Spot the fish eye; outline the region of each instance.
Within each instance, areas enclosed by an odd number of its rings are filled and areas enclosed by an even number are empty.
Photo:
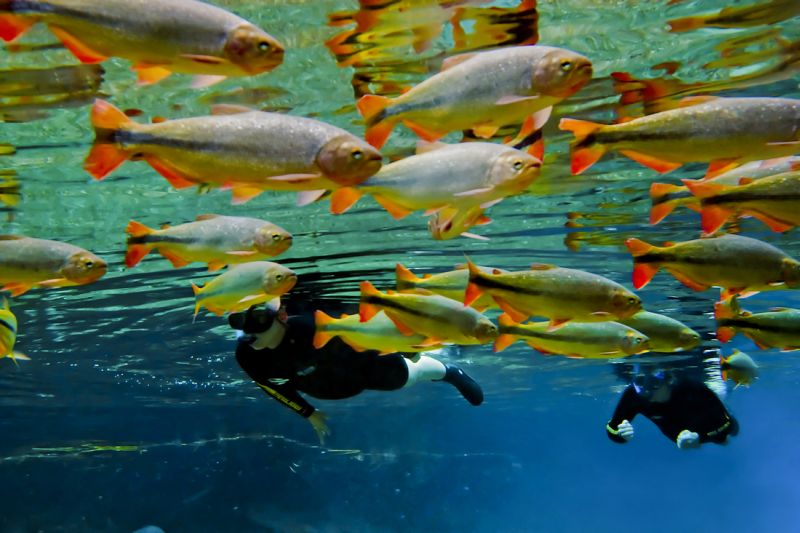
[[[351,157],[355,160],[360,160],[363,156],[363,151],[359,149],[354,149],[351,153]]]
[[[94,264],[93,261],[89,260],[86,260],[84,264],[85,264],[85,267],[90,268],[92,268]]]
[[[523,166],[524,166],[522,161],[518,160],[513,163],[513,169],[517,171],[522,170]]]
[[[272,240],[277,242],[278,241],[282,238],[281,237],[279,234],[273,234],[272,236]]]
[[[634,305],[637,303],[637,299],[633,297],[629,297],[631,298],[628,298],[628,302],[630,305]]]
[[[263,52],[269,51],[271,47],[270,43],[266,41],[260,41],[258,45],[258,49]]]
[[[279,274],[275,276],[277,281],[281,281],[283,279],[283,275]]]
[[[573,66],[572,62],[568,60],[564,60],[560,63],[560,67],[562,71],[567,72],[571,70]]]

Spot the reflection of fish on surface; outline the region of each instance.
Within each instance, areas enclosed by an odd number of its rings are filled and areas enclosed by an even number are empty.
[[[453,56],[444,61],[442,71],[394,99],[373,95],[365,95],[356,104],[367,124],[366,140],[374,146],[381,147],[386,142],[395,124],[402,122],[424,140],[435,141],[452,131],[471,130],[480,138],[491,138],[499,128],[507,124],[518,123],[528,116],[519,137],[523,138],[546,122],[551,107],[578,91],[592,77],[592,64],[586,57],[565,49],[546,46],[520,46]],[[536,125],[530,116],[541,111],[541,124]]]
[[[153,83],[174,72],[219,76],[242,76],[258,74],[276,68],[283,60],[283,46],[270,35],[243,19],[221,8],[193,0],[153,0],[146,2],[130,2],[126,0],[24,0],[1,0],[0,5],[0,38],[11,42],[39,21],[47,23],[51,30],[79,60],[85,63],[98,63],[112,56],[131,60],[141,83]]]
[[[334,337],[338,337],[357,351],[374,350],[379,352],[383,355],[400,352],[420,352],[438,349],[441,344],[426,344],[426,336],[419,334],[405,335],[399,331],[395,324],[382,310],[366,322],[360,322],[360,314],[344,315],[336,319],[317,309],[315,313],[315,332],[313,343],[315,348],[321,348]]]
[[[458,51],[466,51],[484,49],[495,46],[526,45],[532,45],[537,43],[539,38],[538,29],[538,21],[537,0],[521,0],[516,7],[500,7],[496,6],[482,7],[476,7],[464,6],[456,8],[451,19],[453,30],[454,49]]]
[[[361,283],[360,313],[361,321],[367,321],[381,310],[393,321],[402,334],[409,335],[416,333],[423,335],[427,338],[421,345],[428,345],[432,346],[447,342],[458,344],[482,344],[490,341],[497,336],[497,328],[490,320],[473,308],[464,306],[461,302],[436,294],[396,293],[392,291],[381,293],[374,288],[370,282],[366,281]]]
[[[92,111],[92,121],[96,135],[95,143],[86,159],[84,167],[95,179],[102,179],[127,159],[144,159],[177,189],[206,183],[232,188],[234,203],[242,203],[266,190],[310,191],[359,184],[381,167],[381,154],[362,140],[343,129],[315,120],[302,117],[248,110],[233,109],[234,113],[171,120],[150,124],[137,124],[108,102],[97,100]]]
[[[10,291],[12,296],[19,296],[34,287],[58,287],[88,284],[100,279],[107,271],[107,263],[87,250],[65,243],[16,235],[0,235],[0,278],[1,290]]]
[[[5,171],[0,168],[0,204],[10,207],[14,207],[18,205],[21,198],[21,187],[20,183],[16,178],[16,172],[12,170],[10,171]]]
[[[126,266],[130,268],[135,265],[154,248],[175,266],[179,268],[196,261],[208,263],[209,271],[219,270],[226,265],[265,259],[279,255],[288,249],[292,243],[292,235],[282,228],[269,222],[253,218],[207,214],[198,216],[196,221],[155,230],[135,221],[129,223],[126,231],[130,236],[127,242],[128,247],[125,259]]]
[[[755,181],[745,178],[737,185],[726,185],[705,181],[681,180],[700,201],[703,233],[708,234],[716,232],[731,216],[748,215],[760,220],[775,232],[784,232],[800,224],[800,171],[793,171],[765,177]]]
[[[717,322],[717,339],[723,343],[727,342],[740,332],[752,340],[761,349],[778,348],[784,351],[791,351],[800,350],[800,310],[781,307],[771,308],[768,312],[754,313],[741,309],[737,298],[733,298],[728,302],[718,302],[715,306],[715,318]]]
[[[462,209],[477,206],[488,207],[507,196],[520,193],[537,177],[541,164],[538,159],[526,153],[504,145],[482,142],[447,145],[397,161],[385,166],[376,174],[354,188],[345,188],[335,191],[331,199],[331,212],[342,213],[348,210],[363,193],[368,193],[397,220],[416,210],[424,209],[430,212],[447,207]]]
[[[398,292],[405,293],[418,291],[423,294],[431,292],[463,303],[465,293],[469,280],[469,270],[464,264],[454,270],[433,274],[426,274],[420,278],[401,264],[396,263],[396,287]],[[489,294],[483,294],[469,305],[479,311],[491,308],[497,308],[496,304]],[[483,269],[488,273],[495,269]]]
[[[756,180],[792,171],[800,170],[800,157],[796,156],[775,159],[750,162],[723,173],[713,178],[705,179],[702,183],[724,185],[738,185],[743,179]],[[661,183],[652,183],[650,190],[650,194],[652,205],[650,216],[650,224],[656,224],[668,215],[678,206],[684,206],[696,211],[700,211],[700,200],[692,194],[686,185],[677,185]]]
[[[736,387],[743,386],[748,386],[758,377],[758,366],[752,358],[747,354],[735,348],[733,353],[727,357],[720,355],[720,361],[721,377],[724,382],[730,379],[736,383]]]
[[[530,316],[538,316],[550,318],[550,329],[555,329],[572,320],[582,322],[595,322],[610,321],[628,317],[641,310],[641,299],[619,284],[605,277],[588,272],[545,264],[533,264],[530,270],[512,272],[494,269],[490,273],[468,260],[469,280],[463,301],[465,305],[469,305],[484,292],[490,294],[501,309],[516,322],[522,322]]]
[[[688,350],[697,346],[701,339],[698,333],[681,322],[665,315],[642,310],[628,318],[618,321],[646,335],[650,340],[650,350],[654,352],[674,352]]]
[[[297,281],[297,275],[291,270],[274,262],[262,261],[256,261],[230,267],[227,271],[205,284],[202,288],[192,284],[196,300],[194,316],[196,317],[200,308],[204,307],[214,314],[220,316],[226,312],[234,312],[244,310],[251,306],[274,300],[292,289]]]
[[[468,208],[460,209],[449,207],[443,208],[430,216],[428,223],[428,229],[434,239],[439,240],[447,240],[461,236],[478,240],[488,240],[490,238],[467,231],[473,227],[486,225],[492,222],[485,214],[485,208],[479,205]]]
[[[741,28],[778,23],[800,14],[800,3],[795,0],[769,0],[763,2],[738,6],[725,7],[717,13],[679,18],[667,21],[670,27],[670,31],[674,33],[709,27],[720,28]]]
[[[589,323],[571,322],[552,331],[548,322],[517,323],[504,313],[499,318],[499,334],[494,344],[494,351],[499,353],[517,340],[522,340],[530,346],[545,355],[554,354],[575,358],[606,359],[624,357],[649,351],[650,347],[649,337],[631,327],[613,321]]]
[[[683,100],[686,106],[634,119],[620,124],[604,125],[576,119],[561,119],[560,128],[574,133],[575,139],[571,145],[573,174],[579,174],[591,166],[610,150],[614,150],[660,173],[670,172],[688,162],[711,162],[705,177],[712,177],[745,162],[794,155],[800,148],[800,100],[785,98],[763,98],[759,97],[739,98],[690,97]]]
[[[794,288],[800,285],[800,264],[777,248],[762,241],[737,235],[724,234],[719,236],[698,239],[676,243],[669,243],[663,247],[658,247],[634,238],[628,239],[625,243],[632,255],[634,263],[633,276],[634,287],[638,289],[646,285],[661,267],[686,286],[696,291],[703,291],[713,286],[722,287],[721,300],[726,300],[737,294],[745,297],[760,291]]]
[[[16,364],[18,359],[23,360],[29,360],[29,357],[14,350],[17,334],[17,320],[15,316],[11,311],[7,300],[3,299],[2,307],[0,307],[0,359],[8,357]]]

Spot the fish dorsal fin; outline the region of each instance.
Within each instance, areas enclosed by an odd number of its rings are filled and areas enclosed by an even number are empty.
[[[195,220],[198,221],[202,221],[214,219],[219,217],[221,215],[213,214],[202,214],[197,216]]]
[[[535,270],[540,271],[549,270],[555,268],[556,268],[556,266],[551,264],[535,263],[531,265],[531,270]]]
[[[446,58],[442,63],[441,68],[441,72],[448,70],[472,58],[478,54],[476,53],[463,53]]]
[[[216,104],[211,107],[211,115],[228,115],[246,113],[256,111],[255,109],[250,108],[246,106],[234,104]]]
[[[678,107],[688,107],[709,102],[718,99],[718,97],[710,95],[698,95],[694,96],[688,96],[681,99],[678,103]]]
[[[427,273],[423,275],[423,279],[430,279],[432,276],[432,274],[428,273]]]
[[[418,155],[438,150],[448,146],[450,144],[439,141],[431,142],[421,139],[417,141],[415,153]]]
[[[0,234],[0,241],[5,240],[17,240],[22,239],[27,237],[19,235],[2,234],[1,236]]]

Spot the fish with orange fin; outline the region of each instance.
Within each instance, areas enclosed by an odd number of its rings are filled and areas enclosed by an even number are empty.
[[[526,153],[500,144],[483,142],[470,142],[442,146],[386,165],[376,174],[354,188],[343,188],[334,192],[331,201],[331,212],[342,213],[349,209],[363,193],[368,193],[396,219],[400,219],[417,210],[428,210],[429,214],[446,207],[465,209],[477,206],[486,207],[493,204],[507,196],[522,193],[538,176],[542,161]]]
[[[233,312],[245,310],[251,306],[273,301],[293,288],[297,281],[297,276],[295,272],[277,263],[266,261],[257,261],[233,266],[206,284],[202,287],[192,284],[196,301],[194,314],[195,319],[201,307],[219,316],[227,312]]]
[[[634,266],[632,279],[634,287],[638,289],[646,286],[660,268],[664,268],[683,284],[696,291],[703,291],[713,286],[724,288],[720,300],[726,300],[735,295],[747,296],[762,291],[794,288],[800,285],[800,263],[777,248],[759,240],[732,234],[716,236],[669,244],[663,247],[654,246],[633,237],[624,242],[633,256]]]
[[[670,27],[670,32],[674,33],[690,31],[695,29],[712,27],[717,28],[744,28],[762,25],[774,24],[792,18],[800,13],[800,4],[795,0],[768,0],[762,2],[737,6],[726,7],[716,13],[678,18],[667,21]]]
[[[756,181],[744,179],[740,185],[722,185],[705,181],[683,180],[694,196],[699,198],[701,206],[702,228],[705,234],[712,234],[722,227],[730,217],[738,215],[749,215],[763,222],[775,232],[784,232],[800,224],[800,170],[763,178]]]
[[[9,358],[17,365],[17,360],[31,360],[27,356],[14,350],[17,334],[18,323],[16,317],[10,309],[7,299],[3,299],[3,304],[0,308],[0,359]]]
[[[447,240],[459,237],[463,237],[486,241],[488,237],[476,234],[469,231],[473,226],[483,226],[492,222],[490,218],[485,215],[485,209],[481,205],[460,209],[450,207],[446,207],[437,211],[429,218],[428,227],[432,237],[437,240]]]
[[[58,287],[88,284],[100,279],[107,272],[107,263],[89,251],[70,244],[55,241],[15,235],[0,235],[0,290],[10,292],[11,296],[18,296],[35,287]]]
[[[550,318],[550,329],[555,329],[570,321],[585,322],[602,322],[627,318],[642,309],[640,298],[617,283],[602,276],[583,271],[544,264],[533,264],[530,270],[513,272],[496,269],[488,272],[468,260],[469,281],[463,300],[465,306],[470,305],[485,292],[491,295],[500,308],[516,322],[524,322],[530,315]]]
[[[753,313],[741,309],[736,297],[727,302],[718,302],[715,306],[715,317],[717,324],[717,339],[724,344],[733,338],[737,333],[741,333],[752,340],[761,349],[778,348],[784,351],[791,351],[800,350],[800,310],[780,307],[771,309],[767,312]]]
[[[366,322],[382,310],[395,324],[400,332],[409,336],[416,334],[425,335],[425,341],[419,346],[435,346],[442,343],[467,344],[482,344],[492,341],[497,335],[497,327],[487,318],[471,307],[466,307],[460,302],[437,294],[399,293],[392,291],[381,293],[367,280],[361,283],[361,292],[359,314],[362,322]]]
[[[198,216],[196,221],[156,230],[135,221],[129,222],[126,231],[129,235],[125,260],[126,266],[130,268],[137,264],[144,256],[154,249],[171,262],[178,269],[194,261],[208,263],[209,272],[218,270],[229,264],[234,264],[265,259],[277,256],[287,250],[292,245],[292,235],[282,228],[269,222],[253,218],[208,214]]]
[[[435,274],[427,274],[422,277],[417,276],[402,264],[396,263],[396,287],[398,292],[407,293],[420,291],[424,294],[429,292],[462,302],[469,280],[469,270],[463,265],[454,270]],[[480,312],[490,308],[497,308],[496,304],[490,295],[483,294],[469,305]],[[494,269],[486,269],[486,272],[490,272]]]
[[[758,366],[752,358],[747,354],[735,348],[733,353],[727,357],[720,355],[720,361],[721,377],[724,382],[730,379],[736,383],[736,387],[743,385],[748,386],[758,377]]]
[[[612,125],[604,125],[586,121],[564,118],[559,125],[560,129],[570,131],[576,136],[571,146],[571,174],[580,174],[595,163],[607,152],[613,150],[660,173],[667,173],[689,162],[710,162],[706,177],[711,178],[748,161],[770,159],[793,155],[800,150],[800,99],[758,97],[742,98],[688,97],[682,100],[684,106]]]
[[[538,45],[503,48],[489,51],[457,55],[445,60],[442,71],[394,99],[373,95],[365,95],[356,104],[367,124],[366,140],[378,149],[386,142],[395,124],[403,123],[424,140],[435,141],[452,131],[471,130],[480,138],[490,138],[504,125],[522,122],[525,117],[541,112],[529,125],[532,131],[541,127],[546,120],[553,105],[577,92],[592,78],[592,64],[586,57],[568,50]]]
[[[412,353],[432,350],[440,348],[440,344],[425,344],[426,339],[425,335],[415,334],[408,336],[399,331],[392,320],[383,312],[379,312],[367,322],[361,322],[359,314],[343,315],[337,320],[318,309],[315,313],[315,334],[313,340],[314,347],[318,349],[326,345],[332,338],[337,337],[357,351],[374,350],[379,352],[383,355],[400,352]]]
[[[723,173],[715,177],[702,181],[705,183],[723,185],[737,185],[743,180],[756,180],[790,171],[800,170],[800,156],[790,156],[770,160],[750,162]],[[694,196],[685,185],[677,185],[662,183],[652,183],[650,190],[650,194],[652,205],[650,215],[650,224],[657,224],[673,211],[677,206],[683,206],[699,212],[701,208],[699,199]]]
[[[272,70],[283,62],[284,48],[276,39],[246,20],[220,8],[195,0],[153,0],[132,2],[125,0],[0,0],[0,37],[5,41],[13,41],[39,21],[46,23],[50,29],[82,63],[99,63],[112,56],[130,60],[141,84],[154,83],[174,72],[216,77],[202,79],[201,83],[217,82],[227,76],[249,76]]]
[[[628,326],[612,321],[590,323],[570,322],[555,330],[551,329],[548,322],[517,323],[506,314],[499,316],[499,334],[494,343],[494,352],[500,352],[516,341],[521,340],[534,349],[546,355],[564,355],[571,358],[607,359],[624,357],[649,351],[650,347],[649,338],[644,334]]]
[[[176,188],[205,184],[231,188],[234,203],[243,203],[266,190],[319,191],[361,183],[381,168],[381,154],[362,140],[340,128],[308,118],[229,107],[220,109],[224,114],[163,121],[151,124],[137,124],[108,102],[96,99],[91,116],[96,135],[95,142],[84,163],[84,169],[96,179],[102,179],[128,159],[143,159]]]

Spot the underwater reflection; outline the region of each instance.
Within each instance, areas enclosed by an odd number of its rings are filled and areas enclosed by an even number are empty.
[[[668,21],[671,32],[676,33],[689,31],[702,28],[744,28],[761,25],[778,23],[788,19],[800,13],[800,4],[795,0],[768,0],[770,1],[739,6],[728,6],[718,12],[673,19]]]
[[[8,211],[10,220],[12,216],[11,213],[18,204],[21,198],[20,190],[21,188],[19,181],[17,179],[17,172],[11,169],[0,169],[0,211]]]

